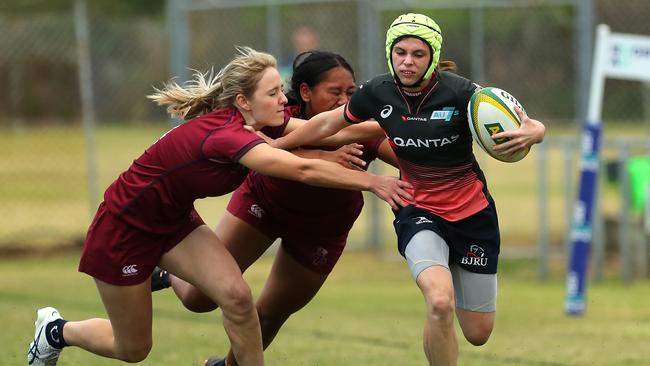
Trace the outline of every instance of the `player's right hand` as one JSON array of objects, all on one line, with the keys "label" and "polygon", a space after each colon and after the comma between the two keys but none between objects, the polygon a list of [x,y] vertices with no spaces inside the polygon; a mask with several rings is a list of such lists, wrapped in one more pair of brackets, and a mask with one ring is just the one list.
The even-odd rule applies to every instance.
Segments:
[{"label": "player's right hand", "polygon": [[412,185],[395,177],[379,175],[374,176],[372,187],[370,190],[381,199],[385,201],[395,210],[408,205],[413,199],[413,196],[405,189],[413,189]]}]

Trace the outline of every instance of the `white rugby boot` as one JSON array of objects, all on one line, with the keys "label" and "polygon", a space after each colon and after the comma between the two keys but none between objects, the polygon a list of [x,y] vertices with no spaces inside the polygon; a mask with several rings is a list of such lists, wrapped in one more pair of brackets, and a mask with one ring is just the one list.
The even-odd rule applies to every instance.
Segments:
[{"label": "white rugby boot", "polygon": [[61,350],[50,345],[46,337],[46,326],[53,321],[61,318],[58,310],[52,307],[45,307],[37,311],[37,319],[35,323],[35,334],[34,339],[30,344],[27,356],[28,365],[33,366],[56,366]]}]

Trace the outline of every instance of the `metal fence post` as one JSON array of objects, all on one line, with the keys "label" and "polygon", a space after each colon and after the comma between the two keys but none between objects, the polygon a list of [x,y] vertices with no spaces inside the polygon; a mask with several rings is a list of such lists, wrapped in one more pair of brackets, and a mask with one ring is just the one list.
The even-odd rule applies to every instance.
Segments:
[{"label": "metal fence post", "polygon": [[282,26],[281,21],[280,6],[277,1],[271,0],[266,7],[267,11],[266,16],[266,39],[268,52],[280,58],[282,47],[281,34]]},{"label": "metal fence post", "polygon": [[474,81],[480,84],[484,84],[486,80],[485,75],[485,41],[484,16],[484,11],[483,7],[473,7],[469,10],[470,14],[470,41],[472,53],[471,62],[471,76]]},{"label": "metal fence post", "polygon": [[[190,73],[188,68],[190,64],[189,59],[189,41],[187,18],[187,11],[183,6],[181,0],[166,0],[166,18],[169,37],[169,46],[170,68],[171,76],[180,84],[190,79]],[[173,127],[183,122],[177,118],[170,118],[170,123]]]},{"label": "metal fence post", "polygon": [[543,143],[538,146],[537,152],[538,156],[538,211],[539,215],[538,222],[538,253],[539,257],[538,266],[538,279],[545,280],[548,278],[549,245],[548,234],[548,219],[547,215],[548,211],[547,178],[547,171],[546,167],[547,161],[547,151],[546,144]]},{"label": "metal fence post", "polygon": [[575,61],[575,69],[577,73],[577,80],[575,86],[576,108],[576,121],[582,121],[586,119],[588,93],[586,91],[589,87],[591,65],[593,37],[594,21],[594,9],[593,0],[579,0],[576,7],[577,13],[575,19],[575,39],[576,45],[575,50],[576,54]]},{"label": "metal fence post", "polygon": [[[561,141],[564,166],[564,189],[565,211],[565,221],[569,226],[572,221],[574,194],[574,164],[573,166],[575,147],[577,143],[576,138],[563,138]],[[565,237],[565,244],[564,253],[567,258],[570,252],[571,240],[569,227],[567,226]]]},{"label": "metal fence post", "polygon": [[86,158],[88,177],[90,212],[92,216],[97,208],[99,194],[97,174],[98,164],[96,156],[94,96],[92,86],[92,71],[90,51],[90,45],[88,25],[87,4],[86,0],[76,0],[74,6],[74,17],[77,54],[78,70],[79,83],[82,112],[82,122],[84,129]]},{"label": "metal fence post", "polygon": [[624,140],[618,140],[618,146],[620,162],[619,170],[621,207],[619,215],[618,234],[620,262],[620,268],[623,279],[627,284],[633,280],[633,264],[629,233],[630,227],[629,218],[630,214],[629,201],[630,192],[629,191],[629,179],[627,166],[629,157],[629,148]]}]

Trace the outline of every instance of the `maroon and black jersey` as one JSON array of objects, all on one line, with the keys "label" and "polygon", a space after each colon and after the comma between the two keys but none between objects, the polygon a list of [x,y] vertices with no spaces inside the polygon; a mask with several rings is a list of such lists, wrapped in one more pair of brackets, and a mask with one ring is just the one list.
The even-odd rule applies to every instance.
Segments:
[{"label": "maroon and black jersey", "polygon": [[[239,159],[253,147],[264,142],[259,136],[244,129],[244,118],[236,108],[223,108],[193,119],[170,130],[151,146],[114,182],[106,190],[104,197],[107,209],[118,218],[143,231],[159,234],[167,234],[175,232],[192,210],[194,201],[201,198],[224,195],[231,192],[241,184],[248,173],[247,169],[238,163]],[[284,125],[266,130],[272,135],[275,129],[283,130],[288,120],[286,115]]]},{"label": "maroon and black jersey", "polygon": [[354,94],[345,108],[345,119],[352,124],[375,118],[386,133],[399,161],[401,178],[413,184],[414,205],[436,214],[450,221],[457,221],[470,216],[487,207],[489,194],[484,176],[472,152],[472,138],[467,119],[467,104],[477,85],[462,77],[449,72],[441,71],[435,74],[430,85],[417,95],[409,95],[398,86],[392,76],[387,74],[376,77],[362,85]]}]

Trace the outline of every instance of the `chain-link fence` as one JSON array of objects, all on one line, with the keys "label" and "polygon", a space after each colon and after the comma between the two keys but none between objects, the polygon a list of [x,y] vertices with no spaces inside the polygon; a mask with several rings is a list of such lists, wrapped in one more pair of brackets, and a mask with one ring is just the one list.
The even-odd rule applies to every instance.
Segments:
[{"label": "chain-link fence", "polygon": [[[452,1],[346,1],[278,0],[270,1],[168,0],[145,16],[108,12],[100,2],[89,1],[85,15],[88,27],[93,120],[97,123],[91,139],[81,126],[82,108],[79,75],[79,14],[75,17],[74,2],[53,10],[26,13],[14,12],[0,13],[0,139],[0,246],[81,241],[103,189],[170,124],[161,108],[156,107],[143,96],[175,75],[182,81],[191,69],[203,70],[225,64],[235,53],[234,45],[246,45],[275,54],[285,72],[301,42],[343,54],[356,69],[358,82],[386,70],[384,44],[385,27],[401,12],[414,11],[429,14],[441,24],[444,36],[442,58],[456,61],[460,73],[482,84],[500,86],[517,96],[531,114],[553,127],[574,126],[578,123],[586,100],[594,25],[604,22],[615,32],[650,35],[647,19],[650,14],[650,2],[643,0],[608,0]],[[650,95],[646,86],[630,81],[607,82],[603,115],[607,123],[647,121]],[[221,214],[223,203],[214,203],[202,212],[211,223]],[[97,170],[97,177],[89,179],[88,171]],[[536,240],[532,231],[528,242]],[[93,193],[95,183],[100,193]],[[360,222],[361,231],[368,227]]]}]

